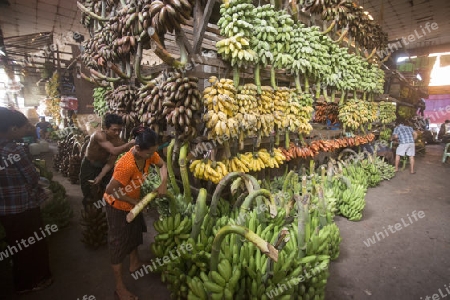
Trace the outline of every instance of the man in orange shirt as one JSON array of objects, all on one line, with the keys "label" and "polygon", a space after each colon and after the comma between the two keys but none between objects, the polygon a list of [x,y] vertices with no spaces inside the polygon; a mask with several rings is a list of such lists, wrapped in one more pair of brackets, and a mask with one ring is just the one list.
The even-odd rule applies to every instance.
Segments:
[{"label": "man in orange shirt", "polygon": [[117,161],[112,178],[105,191],[104,198],[107,204],[106,209],[109,230],[108,233],[108,241],[110,252],[112,266],[116,283],[116,288],[115,295],[120,299],[136,299],[138,298],[125,287],[122,277],[122,265],[126,255],[130,254],[130,272],[134,272],[142,266],[142,264],[138,257],[137,248],[143,241],[142,232],[146,232],[146,225],[141,213],[131,222],[127,224],[126,217],[128,213],[140,200],[140,189],[146,179],[150,165],[153,164],[160,168],[161,184],[156,190],[159,195],[164,195],[167,190],[167,168],[166,164],[160,157],[157,152],[158,146],[158,137],[156,133],[149,128],[141,127],[133,129],[132,134],[135,138],[135,146],[125,154]]}]

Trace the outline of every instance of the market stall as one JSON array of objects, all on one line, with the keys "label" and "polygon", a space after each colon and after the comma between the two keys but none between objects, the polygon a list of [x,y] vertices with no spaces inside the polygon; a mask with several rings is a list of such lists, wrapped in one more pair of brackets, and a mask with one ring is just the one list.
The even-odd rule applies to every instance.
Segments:
[{"label": "market stall", "polygon": [[[130,221],[150,202],[156,203],[161,219],[153,224],[158,233],[150,249],[156,257],[165,257],[174,249],[187,249],[178,258],[156,268],[176,299],[265,299],[280,295],[282,299],[323,299],[330,262],[338,257],[341,238],[333,216],[339,214],[355,222],[362,218],[367,188],[377,186],[380,181],[394,177],[393,167],[376,155],[376,150],[361,152],[358,147],[376,142],[375,127],[379,130],[376,137],[386,138],[390,135],[385,126],[395,121],[395,106],[389,101],[380,101],[377,96],[384,93],[384,71],[379,68],[384,61],[374,53],[387,44],[387,36],[364,12],[350,1],[319,1],[307,4],[294,1],[273,1],[269,4],[243,0],[217,1],[129,1],[82,1],[77,3],[82,13],[82,21],[91,34],[84,42],[81,59],[90,74],[79,74],[95,86],[93,94],[95,113],[102,117],[107,111],[121,115],[125,124],[123,138],[128,139],[131,129],[140,124],[149,126],[170,142],[166,152],[170,183],[169,191],[165,199],[155,199],[155,194],[143,192],[142,201],[129,214]],[[142,58],[149,50],[155,53],[163,63],[152,67],[142,65]],[[159,185],[159,176],[149,176],[145,191]],[[308,19],[305,12],[315,16]]]}]

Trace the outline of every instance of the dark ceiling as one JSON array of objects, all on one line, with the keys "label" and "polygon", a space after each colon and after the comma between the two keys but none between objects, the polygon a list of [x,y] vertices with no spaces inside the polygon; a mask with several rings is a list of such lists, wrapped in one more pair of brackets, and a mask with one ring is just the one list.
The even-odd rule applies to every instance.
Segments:
[{"label": "dark ceiling", "polygon": [[[77,44],[72,38],[73,32],[78,32],[87,36],[86,30],[80,23],[81,14],[77,7],[75,0],[0,0],[0,27],[7,50],[15,58],[31,53],[37,49],[42,50],[42,45],[49,42],[47,38],[53,39],[53,43],[57,44],[59,51],[63,51],[61,59],[70,60],[71,55],[63,52],[71,53],[71,44]],[[380,22],[384,30],[388,33],[390,42],[404,38],[407,44],[405,48],[408,52],[413,54],[419,51],[424,52],[433,52],[435,48],[441,51],[450,51],[450,0],[358,0],[359,4],[371,14],[374,18]]]}]

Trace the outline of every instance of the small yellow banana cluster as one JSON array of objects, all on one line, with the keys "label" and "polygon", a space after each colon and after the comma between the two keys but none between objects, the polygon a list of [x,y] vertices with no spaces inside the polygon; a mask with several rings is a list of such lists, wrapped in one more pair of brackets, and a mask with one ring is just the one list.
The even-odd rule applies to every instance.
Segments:
[{"label": "small yellow banana cluster", "polygon": [[280,129],[285,128],[289,126],[289,118],[285,117],[287,116],[287,110],[289,106],[289,102],[290,96],[289,90],[285,87],[280,87],[275,91],[274,96],[274,113],[273,111],[274,119],[274,124]]},{"label": "small yellow banana cluster", "polygon": [[274,115],[272,114],[261,114],[258,119],[257,127],[258,133],[259,131],[262,135],[263,136],[270,136],[274,128]]},{"label": "small yellow banana cluster", "polygon": [[259,113],[262,114],[272,114],[274,111],[274,105],[275,97],[273,88],[270,86],[262,86],[261,89],[261,94],[258,98],[258,105]]},{"label": "small yellow banana cluster", "polygon": [[289,125],[289,131],[294,132],[308,134],[312,131],[313,128],[309,122],[309,119],[306,119],[303,115],[303,111],[302,107],[299,102],[294,101],[290,101],[286,116],[288,120]]},{"label": "small yellow banana cluster", "polygon": [[216,44],[218,54],[221,54],[222,58],[228,61],[231,61],[232,66],[236,65],[241,66],[253,62],[256,58],[256,52],[250,48],[250,42],[240,33],[232,37],[218,41]]},{"label": "small yellow banana cluster", "polygon": [[237,95],[237,104],[239,107],[239,112],[243,114],[249,113],[256,112],[258,111],[257,90],[257,89],[256,85],[252,84],[246,84],[238,87],[239,91]]},{"label": "small yellow banana cluster", "polygon": [[247,173],[251,171],[259,171],[265,168],[279,168],[279,166],[283,164],[286,158],[280,149],[274,148],[273,152],[269,153],[266,149],[262,149],[255,153],[249,152],[235,156],[228,161],[228,172],[242,172]]},{"label": "small yellow banana cluster", "polygon": [[345,128],[353,130],[357,130],[358,129],[369,121],[368,116],[369,116],[369,112],[364,102],[357,99],[348,99],[344,104],[339,106],[339,119],[342,123],[345,131]]},{"label": "small yellow banana cluster", "polygon": [[300,104],[300,108],[298,114],[299,117],[302,117],[308,120],[312,120],[312,111],[313,113],[314,109],[312,106],[313,101],[314,101],[310,94],[300,93],[295,89],[291,89],[290,92],[290,102],[296,102]]},{"label": "small yellow banana cluster", "polygon": [[213,161],[209,159],[201,159],[199,160],[195,160],[189,165],[190,170],[196,178],[204,180],[211,181],[216,184],[218,184],[222,178],[228,174],[228,171],[226,166],[223,162],[219,162]]},{"label": "small yellow banana cluster", "polygon": [[379,104],[378,102],[365,102],[366,105],[369,112],[368,116],[368,120],[370,123],[375,122],[378,120],[378,116]]},{"label": "small yellow banana cluster", "polygon": [[233,118],[227,118],[227,116],[224,112],[220,111],[217,114],[214,110],[210,110],[204,114],[203,119],[207,128],[209,129],[208,134],[208,139],[213,139],[217,140],[221,143],[223,141],[227,139],[233,138],[237,138],[238,136],[239,123]]},{"label": "small yellow banana cluster", "polygon": [[204,106],[209,110],[213,110],[216,114],[220,111],[225,113],[229,117],[233,117],[237,112],[238,108],[236,98],[236,90],[231,79],[222,79],[218,80],[216,76],[211,76],[208,81],[213,85],[205,88],[203,94],[203,100]]}]

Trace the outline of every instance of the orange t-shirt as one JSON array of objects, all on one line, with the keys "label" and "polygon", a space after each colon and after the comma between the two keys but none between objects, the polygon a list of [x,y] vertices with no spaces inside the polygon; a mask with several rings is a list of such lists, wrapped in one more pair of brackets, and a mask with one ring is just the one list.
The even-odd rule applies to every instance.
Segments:
[{"label": "orange t-shirt", "polygon": [[104,197],[107,203],[120,210],[129,211],[135,206],[125,201],[118,200],[117,197],[121,195],[126,195],[135,199],[140,199],[140,190],[147,176],[149,168],[151,164],[156,164],[160,161],[160,157],[156,151],[150,158],[146,160],[144,168],[144,174],[140,172],[137,167],[134,156],[132,152],[133,148],[132,148],[117,161],[114,168],[112,179],[114,179],[124,186],[111,194],[104,193]]}]

